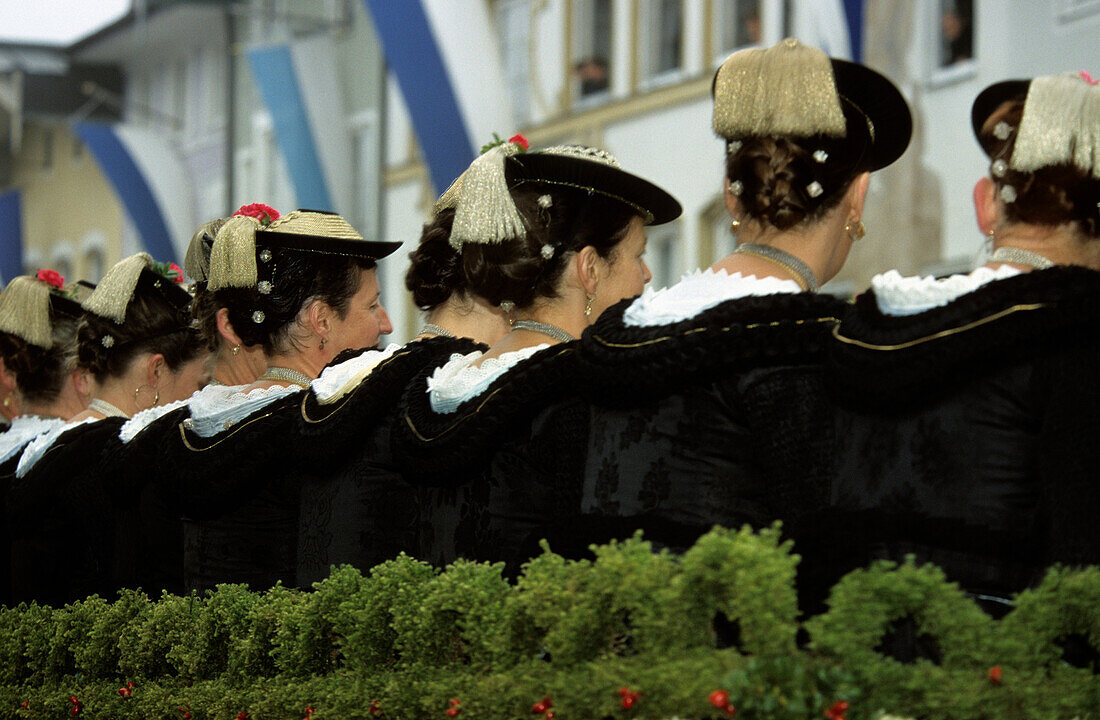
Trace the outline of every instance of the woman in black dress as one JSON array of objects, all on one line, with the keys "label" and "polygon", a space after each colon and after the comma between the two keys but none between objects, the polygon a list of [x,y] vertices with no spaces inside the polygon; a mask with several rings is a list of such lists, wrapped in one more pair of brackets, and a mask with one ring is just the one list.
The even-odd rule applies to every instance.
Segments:
[{"label": "woman in black dress", "polygon": [[817,512],[825,498],[832,457],[832,418],[822,377],[823,347],[845,303],[817,290],[840,270],[853,243],[864,234],[861,217],[871,172],[893,163],[907,148],[912,123],[906,102],[888,79],[861,65],[831,58],[790,38],[773,47],[744,50],[731,55],[716,73],[714,84],[714,129],[726,142],[725,202],[739,243],[734,252],[704,271],[689,274],[676,284],[614,307],[583,336],[580,351],[592,399],[592,423],[584,481],[583,510],[626,535],[640,528],[657,546],[683,551],[714,525],[760,527],[781,518],[791,534],[804,514]]},{"label": "woman in black dress", "polygon": [[10,427],[0,435],[0,517],[5,518],[5,530],[0,540],[0,604],[10,603],[10,542],[6,519],[7,495],[24,447],[38,436],[64,425],[67,419],[84,410],[90,398],[89,377],[76,366],[76,330],[82,312],[78,301],[71,296],[73,292],[64,288],[64,279],[53,270],[38,271],[38,277],[21,276],[12,280],[0,296],[0,352],[5,372],[11,374],[20,413],[13,418]]},{"label": "woman in black dress", "polygon": [[304,392],[338,354],[376,346],[379,336],[393,330],[379,296],[376,261],[394,251],[400,243],[366,241],[342,218],[335,214],[298,210],[274,219],[243,215],[230,218],[214,236],[207,286],[219,311],[218,333],[243,348],[260,348],[267,368],[253,383],[189,402],[188,413],[163,449],[165,470],[155,482],[165,496],[177,499],[179,511],[186,517],[184,557],[185,586],[201,591],[222,582],[244,582],[259,590],[277,583],[299,585],[299,533],[304,467],[293,434]]},{"label": "woman in black dress", "polygon": [[576,528],[579,505],[578,463],[582,464],[586,414],[576,396],[575,340],[606,307],[640,292],[651,276],[642,256],[645,249],[644,225],[667,222],[681,214],[678,202],[662,189],[621,169],[611,154],[594,148],[562,147],[528,153],[513,141],[494,148],[477,160],[447,195],[456,208],[451,241],[460,251],[467,287],[494,305],[508,308],[513,330],[486,352],[472,352],[423,373],[407,389],[402,420],[395,427],[395,451],[406,474],[432,487],[431,523],[426,523],[425,558],[439,564],[458,557],[505,562],[509,573],[538,551],[538,541],[547,536],[558,551],[576,555],[567,545],[583,548],[587,536]]},{"label": "woman in black dress", "polygon": [[189,316],[190,295],[178,282],[183,274],[140,253],[118,262],[83,303],[84,317],[77,332],[78,364],[95,378],[95,389],[88,408],[70,419],[69,424],[37,437],[22,453],[13,485],[9,513],[13,535],[13,599],[63,604],[96,592],[112,597],[114,590],[116,488],[113,475],[105,470],[119,446],[118,429],[133,413],[188,397],[207,381],[206,352]]},{"label": "woman in black dress", "polygon": [[1095,371],[1100,355],[1100,205],[1100,113],[1100,88],[1083,77],[1069,74],[996,83],[980,93],[972,108],[972,124],[980,146],[990,158],[990,175],[978,181],[974,195],[979,225],[993,245],[991,260],[971,273],[942,279],[900,276],[895,270],[877,277],[836,329],[830,371],[840,409],[837,430],[841,453],[828,507],[811,534],[821,557],[806,566],[820,569],[820,594],[843,573],[874,558],[903,559],[907,553],[936,564],[995,614],[1005,611],[1014,593],[1036,581],[1051,562],[1091,564],[1100,561],[1100,486],[1095,479],[1100,460],[1092,437],[1100,411],[1100,390]]}]

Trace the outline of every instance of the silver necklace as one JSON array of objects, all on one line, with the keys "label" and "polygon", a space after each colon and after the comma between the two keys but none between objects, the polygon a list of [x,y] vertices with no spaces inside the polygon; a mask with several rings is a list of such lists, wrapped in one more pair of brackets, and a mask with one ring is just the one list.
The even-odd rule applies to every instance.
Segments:
[{"label": "silver necklace", "polygon": [[417,334],[420,335],[427,333],[449,338],[455,338],[456,336],[448,330],[434,323],[426,322],[421,327]]},{"label": "silver necklace", "polygon": [[528,320],[522,319],[512,322],[512,329],[523,329],[549,336],[562,342],[570,342],[577,339],[559,327],[554,325],[533,320]]},{"label": "silver necklace", "polygon": [[1036,252],[1009,246],[1003,246],[998,248],[992,253],[991,260],[997,262],[1003,262],[1021,265],[1040,270],[1047,269],[1056,265],[1050,259]]},{"label": "silver necklace", "polygon": [[312,382],[311,378],[303,373],[289,368],[281,367],[268,367],[266,371],[257,379],[261,381],[264,380],[287,382],[303,388],[309,388]]},{"label": "silver necklace", "polygon": [[748,254],[756,256],[769,261],[786,269],[797,277],[796,282],[809,292],[817,292],[821,287],[813,272],[807,264],[796,256],[774,247],[755,243],[742,243],[735,248],[734,253]]},{"label": "silver necklace", "polygon": [[94,398],[89,403],[88,408],[107,417],[115,417],[130,418],[130,416],[112,404],[99,398]]}]

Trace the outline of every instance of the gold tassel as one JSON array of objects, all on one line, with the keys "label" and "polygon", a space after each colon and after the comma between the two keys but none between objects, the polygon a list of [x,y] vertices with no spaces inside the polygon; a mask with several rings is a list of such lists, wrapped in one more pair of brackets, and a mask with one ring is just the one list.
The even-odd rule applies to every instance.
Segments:
[{"label": "gold tassel", "polygon": [[467,171],[465,171],[457,177],[443,194],[439,198],[433,206],[432,212],[433,216],[439,214],[442,210],[454,208],[457,204],[462,188],[462,184]]},{"label": "gold tassel", "polygon": [[50,318],[50,286],[45,283],[29,276],[17,276],[11,281],[0,296],[0,330],[16,336],[35,346],[47,349],[53,346],[52,329]]},{"label": "gold tassel", "polygon": [[109,319],[119,325],[125,321],[125,314],[142,270],[151,267],[153,260],[147,253],[142,252],[125,258],[114,265],[103,278],[92,293],[82,305],[85,310],[101,317]]},{"label": "gold tassel", "polygon": [[821,134],[832,137],[845,137],[846,125],[837,90],[830,60],[823,52],[789,38],[771,47],[747,49],[733,54],[720,67],[715,80],[713,129],[718,135],[730,139],[754,136],[790,136],[803,137]]},{"label": "gold tassel", "polygon": [[192,237],[185,256],[183,268],[187,277],[194,281],[205,282],[209,276],[210,253],[205,240],[208,236],[212,240],[226,221],[219,218],[206,223],[199,227]]},{"label": "gold tassel", "polygon": [[1033,172],[1044,167],[1062,164],[1071,164],[1094,177],[1100,179],[1100,121],[1100,85],[1091,85],[1076,74],[1068,73],[1058,75],[1035,78],[1030,84],[1010,164],[1012,169],[1022,172]]},{"label": "gold tassel", "polygon": [[208,287],[211,291],[230,287],[247,288],[257,285],[256,232],[261,226],[258,220],[247,216],[235,216],[228,219],[216,234],[209,261]]},{"label": "gold tassel", "polygon": [[519,152],[519,147],[512,143],[503,143],[480,155],[460,177],[461,184],[457,191],[456,212],[449,243],[458,250],[464,242],[485,243],[497,243],[509,239],[521,239],[526,237],[523,221],[516,208],[508,189],[504,171],[505,159]]}]

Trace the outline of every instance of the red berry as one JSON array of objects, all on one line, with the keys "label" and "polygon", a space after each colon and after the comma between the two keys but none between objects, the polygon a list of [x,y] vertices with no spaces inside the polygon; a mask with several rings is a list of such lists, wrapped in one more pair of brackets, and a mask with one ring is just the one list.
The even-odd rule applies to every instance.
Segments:
[{"label": "red berry", "polygon": [[552,710],[551,710],[546,713],[546,720],[552,720],[556,717],[556,713]]},{"label": "red berry", "polygon": [[636,695],[628,695],[621,698],[621,704],[623,708],[628,710],[632,708],[635,703],[636,699]]},{"label": "red berry", "polygon": [[540,714],[546,712],[547,708],[546,704],[542,702],[538,702],[532,705],[532,712]]},{"label": "red berry", "polygon": [[461,705],[461,701],[457,698],[452,698],[448,701],[452,707],[456,707]]},{"label": "red berry", "polygon": [[376,715],[380,714],[381,710],[380,705],[378,701],[372,701],[369,708],[369,713],[372,715]]},{"label": "red berry", "polygon": [[709,702],[715,707],[725,710],[729,705],[729,695],[727,691],[721,690],[714,690],[709,696]]},{"label": "red berry", "polygon": [[455,717],[462,711],[457,707],[451,707],[444,712],[449,717]]},{"label": "red berry", "polygon": [[21,706],[21,707],[25,708],[29,708],[30,703],[28,702],[30,701],[22,701]]},{"label": "red berry", "polygon": [[1001,684],[1003,672],[1001,666],[993,666],[989,671],[988,675],[990,682],[997,684]]},{"label": "red berry", "polygon": [[622,697],[625,697],[631,694],[630,688],[626,687],[621,687],[616,693]]}]

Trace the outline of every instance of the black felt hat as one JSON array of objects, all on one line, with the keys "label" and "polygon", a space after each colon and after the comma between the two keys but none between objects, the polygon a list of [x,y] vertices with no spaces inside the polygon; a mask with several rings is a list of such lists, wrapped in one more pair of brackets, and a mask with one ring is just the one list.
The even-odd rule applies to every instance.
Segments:
[{"label": "black felt hat", "polygon": [[386,257],[396,251],[403,243],[365,240],[342,216],[332,212],[302,209],[289,213],[271,226],[256,229],[256,245],[271,248],[310,253],[345,256],[376,260]]},{"label": "black felt hat", "polygon": [[874,170],[888,166],[899,158],[907,148],[912,134],[912,117],[907,103],[898,89],[888,78],[861,64],[831,57],[791,37],[769,48],[751,48],[733,53],[716,71],[712,87],[714,98],[714,130],[719,136],[734,140],[754,136],[826,137],[862,138],[863,159],[860,164]]},{"label": "black felt hat", "polygon": [[647,225],[658,225],[672,221],[682,214],[682,206],[672,195],[649,181],[622,170],[617,161],[606,151],[580,146],[560,146],[536,152],[518,154],[511,157],[505,165],[505,175],[509,188],[526,183],[537,183],[583,190],[617,200],[637,211]]},{"label": "black felt hat", "polygon": [[1004,102],[1014,100],[1025,100],[1031,83],[1031,79],[1011,79],[992,84],[984,89],[974,100],[971,110],[971,124],[975,136],[985,152],[992,157],[991,148],[982,143],[981,130],[986,121]]}]

